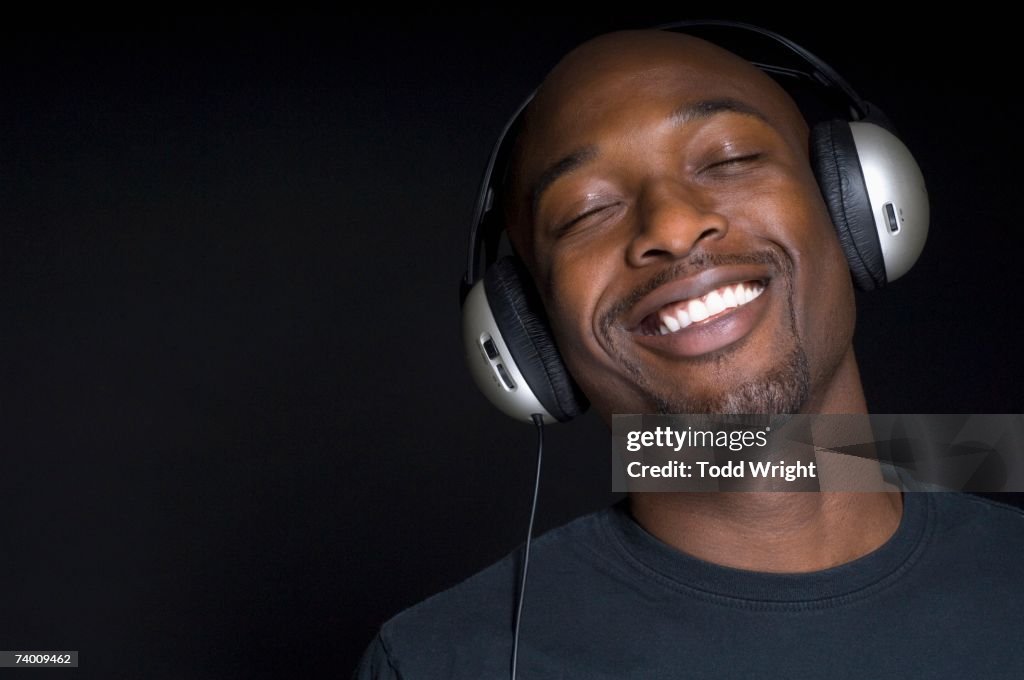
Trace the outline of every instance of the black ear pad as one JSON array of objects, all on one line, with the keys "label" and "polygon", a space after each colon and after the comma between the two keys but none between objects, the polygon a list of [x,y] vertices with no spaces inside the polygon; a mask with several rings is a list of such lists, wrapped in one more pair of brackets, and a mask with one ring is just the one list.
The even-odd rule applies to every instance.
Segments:
[{"label": "black ear pad", "polygon": [[538,400],[558,421],[563,422],[583,413],[589,404],[572,379],[564,364],[550,331],[542,305],[525,267],[517,257],[503,257],[487,270],[484,277],[484,288],[491,311],[514,362]]},{"label": "black ear pad", "polygon": [[881,247],[866,184],[851,129],[847,122],[838,120],[820,122],[813,128],[810,142],[812,167],[839,238],[855,283],[862,290],[868,291],[883,287],[887,281]]}]

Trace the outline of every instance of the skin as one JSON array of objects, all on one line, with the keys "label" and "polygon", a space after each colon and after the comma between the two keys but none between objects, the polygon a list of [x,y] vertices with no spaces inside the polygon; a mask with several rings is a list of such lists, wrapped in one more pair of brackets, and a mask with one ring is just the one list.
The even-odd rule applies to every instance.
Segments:
[{"label": "skin", "polygon": [[[609,424],[613,413],[693,412],[774,413],[867,413],[852,343],[855,315],[853,291],[845,261],[808,161],[808,127],[789,96],[771,79],[737,56],[690,36],[658,31],[632,31],[603,35],[573,50],[547,77],[530,106],[514,154],[505,207],[510,238],[533,275],[566,365],[601,417]],[[630,498],[634,518],[655,537],[691,555],[726,566],[769,572],[803,572],[823,569],[856,559],[882,545],[898,527],[902,507],[899,493],[635,493]],[[730,267],[749,266],[768,283],[758,320],[741,339],[697,356],[685,356],[645,336],[640,328],[644,296],[679,278]],[[572,168],[553,179],[539,195],[535,190],[554,164],[583,149]],[[672,117],[682,107],[707,102],[730,102],[727,108],[706,107],[684,121]]]}]

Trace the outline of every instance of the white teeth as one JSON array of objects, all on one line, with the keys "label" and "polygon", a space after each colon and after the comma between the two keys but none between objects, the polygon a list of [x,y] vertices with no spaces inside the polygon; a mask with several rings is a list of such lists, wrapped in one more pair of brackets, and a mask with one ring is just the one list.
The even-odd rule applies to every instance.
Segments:
[{"label": "white teeth", "polygon": [[688,326],[692,323],[691,319],[688,313],[685,309],[679,309],[676,314],[678,320],[681,328],[684,328]]},{"label": "white teeth", "polygon": [[[759,282],[743,283],[722,287],[707,294],[701,298],[692,299],[684,304],[667,306],[658,316],[660,323],[657,334],[665,335],[684,329],[694,323],[698,323],[727,309],[738,307],[749,302],[763,293],[765,286]],[[675,306],[675,312],[667,311]]]},{"label": "white teeth", "polygon": [[706,306],[700,299],[690,300],[688,304],[688,312],[691,319],[694,323],[702,321],[709,317],[710,315]]},{"label": "white teeth", "polygon": [[715,315],[725,310],[726,306],[721,294],[716,291],[713,291],[704,297],[704,299],[707,309],[709,315]]}]

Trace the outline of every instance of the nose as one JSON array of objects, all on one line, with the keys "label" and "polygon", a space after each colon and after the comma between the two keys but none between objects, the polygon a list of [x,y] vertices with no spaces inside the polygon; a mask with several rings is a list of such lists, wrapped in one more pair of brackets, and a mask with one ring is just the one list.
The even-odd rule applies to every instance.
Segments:
[{"label": "nose", "polygon": [[631,265],[639,267],[664,259],[675,259],[687,256],[701,240],[716,240],[725,236],[728,230],[728,221],[723,215],[715,211],[712,203],[698,188],[686,186],[679,182],[663,181],[647,185],[638,199],[638,221],[635,234],[629,246],[628,259]]}]

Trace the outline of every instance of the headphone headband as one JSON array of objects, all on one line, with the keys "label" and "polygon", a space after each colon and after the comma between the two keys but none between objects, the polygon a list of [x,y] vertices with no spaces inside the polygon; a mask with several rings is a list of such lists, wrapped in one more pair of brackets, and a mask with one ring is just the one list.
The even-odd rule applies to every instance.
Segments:
[{"label": "headphone headband", "polygon": [[853,111],[852,120],[864,120],[870,116],[872,107],[858,95],[851,85],[834,69],[823,60],[808,50],[789,39],[773,31],[748,23],[723,20],[686,20],[657,26],[659,30],[685,32],[691,28],[715,27],[737,29],[761,35],[774,41],[811,66],[813,70],[809,73],[804,71],[768,64],[753,62],[755,66],[769,73],[790,77],[802,78],[821,86],[841,92],[850,104]]}]

